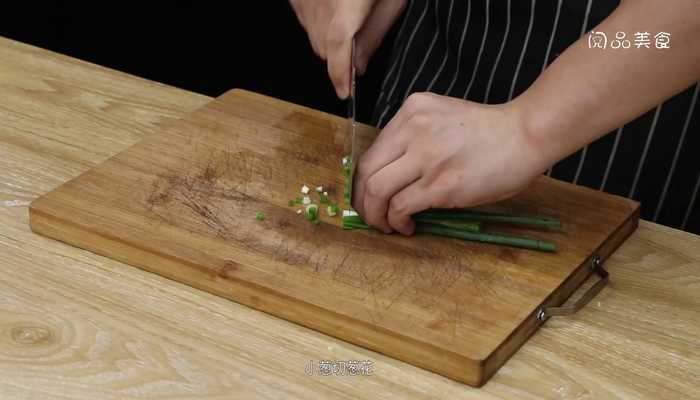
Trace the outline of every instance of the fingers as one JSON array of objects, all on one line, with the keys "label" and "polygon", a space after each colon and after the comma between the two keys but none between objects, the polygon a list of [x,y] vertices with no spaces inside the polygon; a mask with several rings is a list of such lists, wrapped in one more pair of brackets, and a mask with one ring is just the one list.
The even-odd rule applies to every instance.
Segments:
[{"label": "fingers", "polygon": [[427,178],[421,178],[406,187],[395,195],[390,199],[387,214],[387,220],[390,227],[402,234],[409,236],[413,234],[415,230],[415,223],[411,217],[414,214],[433,207],[439,207],[443,202],[443,195],[440,193],[437,185],[431,185]]},{"label": "fingers", "polygon": [[392,230],[387,220],[387,213],[389,201],[394,195],[402,189],[420,178],[420,167],[408,157],[403,156],[380,170],[367,180],[366,188],[363,201],[364,205],[364,213],[363,218],[366,223],[389,234]]},{"label": "fingers", "polygon": [[[431,131],[435,120],[440,114],[435,112],[437,105],[435,95],[428,93],[415,93],[408,97],[399,111],[381,133],[376,142],[367,153],[368,162],[366,168],[371,169],[381,164],[381,157],[377,155],[397,149],[402,151],[401,159],[406,161],[396,166],[403,168],[405,174],[413,179],[404,179],[392,189],[400,186],[399,190],[394,190],[387,199],[385,193],[379,193],[384,196],[377,200],[369,199],[366,193],[364,194],[363,217],[371,219],[379,224],[388,224],[391,230],[395,230],[405,235],[413,234],[415,227],[410,215],[428,208],[446,204],[440,189],[450,187],[440,184],[435,184],[437,179],[425,175],[429,164],[434,163],[430,148],[437,143],[422,142],[425,133]],[[381,218],[376,215],[380,212],[384,213]]]},{"label": "fingers", "polygon": [[399,158],[404,154],[406,147],[405,141],[400,135],[400,126],[402,122],[402,117],[400,113],[397,113],[382,131],[370,148],[363,154],[358,163],[353,184],[353,196],[352,203],[353,207],[361,216],[365,215],[364,205],[365,189],[367,184],[367,180],[378,171]]},{"label": "fingers", "polygon": [[353,185],[353,196],[352,203],[353,207],[361,216],[365,215],[364,203],[365,191],[368,179],[379,170],[403,156],[410,142],[424,129],[424,114],[433,107],[431,94],[411,94],[399,110],[381,132],[373,144],[362,156],[358,164]]},{"label": "fingers", "polygon": [[383,130],[373,144],[365,153],[358,164],[353,187],[353,206],[367,223],[387,233],[394,229],[406,235],[412,234],[414,229],[413,222],[410,218],[412,213],[429,207],[431,202],[436,203],[438,199],[429,197],[439,195],[429,191],[415,192],[416,199],[407,200],[406,193],[410,194],[418,187],[426,186],[424,172],[427,165],[434,162],[431,155],[432,142],[423,143],[426,132],[430,131],[432,122],[439,114],[434,113],[435,103],[435,95],[419,93],[409,96],[400,109]]},{"label": "fingers", "polygon": [[329,76],[335,88],[339,98],[344,99],[348,97],[349,93],[350,76],[352,63],[351,57],[352,53],[352,40],[356,34],[365,22],[372,9],[373,2],[369,0],[338,0],[335,12],[328,27],[326,46],[326,56]]},{"label": "fingers", "polygon": [[376,51],[388,31],[404,9],[406,4],[405,0],[380,0],[375,6],[359,32],[355,35],[356,43],[356,48],[355,61],[358,72],[361,76],[365,72],[370,58]]}]

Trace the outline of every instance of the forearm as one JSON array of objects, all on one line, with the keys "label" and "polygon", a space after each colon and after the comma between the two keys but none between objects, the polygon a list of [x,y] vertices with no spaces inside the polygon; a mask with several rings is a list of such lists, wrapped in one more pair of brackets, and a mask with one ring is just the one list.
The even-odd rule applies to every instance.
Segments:
[{"label": "forearm", "polygon": [[[662,0],[626,0],[604,21],[593,30],[608,33],[608,49],[589,48],[587,34],[572,45],[520,96],[510,103],[522,116],[524,133],[537,154],[538,168],[544,169],[606,133],[632,120],[700,79],[700,0],[674,0],[672,5]],[[625,32],[633,45],[626,49],[610,49],[610,42],[618,31]],[[670,49],[655,49],[653,35],[658,32],[671,33]],[[651,48],[635,48],[634,43],[635,32],[650,32]]]}]

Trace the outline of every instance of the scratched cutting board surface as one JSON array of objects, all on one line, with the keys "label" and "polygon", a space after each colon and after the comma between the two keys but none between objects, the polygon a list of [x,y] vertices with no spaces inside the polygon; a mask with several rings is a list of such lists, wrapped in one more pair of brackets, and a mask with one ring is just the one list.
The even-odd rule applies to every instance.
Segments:
[{"label": "scratched cutting board surface", "polygon": [[[595,253],[605,258],[637,227],[639,205],[635,202],[542,177],[529,190],[514,198],[486,208],[490,210],[554,216],[563,220],[563,230],[519,230],[521,234],[556,242],[559,250],[554,254],[420,235],[410,238],[367,231],[343,231],[338,218],[323,216],[321,225],[308,224],[287,201],[298,196],[302,184],[325,186],[333,199],[343,199],[340,166],[346,126],[345,119],[245,91],[232,90],[182,120],[171,123],[120,154],[36,200],[30,207],[31,228],[36,232],[179,281],[472,385],[480,386],[512,355],[541,324],[534,315],[542,305],[561,305],[588,275],[587,263]],[[360,130],[362,145],[367,147],[376,131],[364,125]],[[254,217],[259,210],[268,216],[262,222]]]}]

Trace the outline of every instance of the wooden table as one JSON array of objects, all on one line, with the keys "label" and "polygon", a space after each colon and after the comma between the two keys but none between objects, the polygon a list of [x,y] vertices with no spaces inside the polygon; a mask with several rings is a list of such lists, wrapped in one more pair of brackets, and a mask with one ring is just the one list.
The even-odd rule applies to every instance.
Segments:
[{"label": "wooden table", "polygon": [[[173,398],[427,399],[514,398],[700,398],[700,237],[644,221],[628,242],[606,263],[612,281],[595,300],[575,316],[550,319],[483,389],[474,389],[411,366],[123,264],[33,234],[29,231],[27,209],[28,202],[129,146],[166,121],[177,118],[211,100],[207,97],[152,82],[8,40],[0,38],[0,398],[57,398],[64,399]],[[306,376],[305,367],[310,360],[372,360],[374,372],[369,376]]]}]

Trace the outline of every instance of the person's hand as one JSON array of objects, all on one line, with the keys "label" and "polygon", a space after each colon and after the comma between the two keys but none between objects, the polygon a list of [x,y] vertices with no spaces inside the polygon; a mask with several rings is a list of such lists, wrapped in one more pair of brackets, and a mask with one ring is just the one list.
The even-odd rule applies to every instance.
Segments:
[{"label": "person's hand", "polygon": [[549,167],[548,162],[525,132],[523,119],[513,102],[502,105],[486,105],[428,93],[412,94],[358,162],[353,189],[353,206],[367,224],[388,233],[394,230],[406,235],[413,234],[415,227],[410,215],[429,208],[450,208],[469,207],[501,200],[517,194]]},{"label": "person's hand", "polygon": [[291,5],[309,37],[310,42],[315,52],[323,59],[327,61],[329,75],[339,97],[345,99],[349,94],[349,86],[351,66],[352,41],[355,37],[355,65],[359,74],[363,74],[371,57],[394,22],[401,13],[407,0],[290,0]]}]

